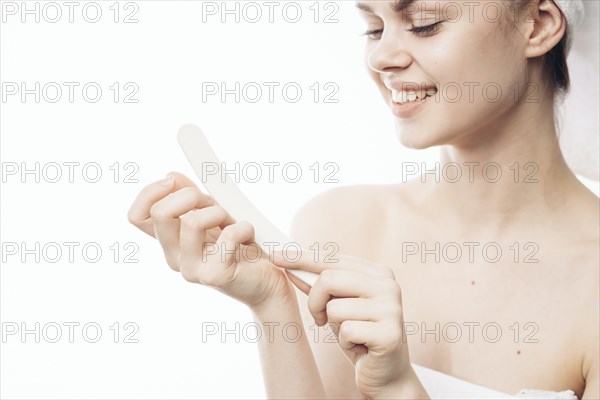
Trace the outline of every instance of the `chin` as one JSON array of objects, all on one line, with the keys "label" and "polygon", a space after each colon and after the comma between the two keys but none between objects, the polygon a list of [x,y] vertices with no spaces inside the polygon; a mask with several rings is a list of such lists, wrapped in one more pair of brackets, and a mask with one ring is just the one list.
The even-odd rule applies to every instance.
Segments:
[{"label": "chin", "polygon": [[431,129],[420,129],[417,127],[413,127],[401,126],[397,121],[396,126],[396,135],[399,141],[403,146],[411,149],[420,150],[426,149],[431,147],[438,146],[443,144],[438,136],[434,134],[431,134]]}]

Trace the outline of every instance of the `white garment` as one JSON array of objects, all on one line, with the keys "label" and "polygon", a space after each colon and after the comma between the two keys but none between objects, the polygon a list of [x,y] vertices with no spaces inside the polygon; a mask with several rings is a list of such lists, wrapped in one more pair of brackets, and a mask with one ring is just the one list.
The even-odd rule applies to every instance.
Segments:
[{"label": "white garment", "polygon": [[416,364],[412,364],[414,371],[426,390],[432,400],[523,400],[527,399],[546,400],[578,400],[573,391],[569,390],[558,392],[534,390],[535,389],[522,389],[515,395],[508,394],[500,392],[469,382],[454,377]]},{"label": "white garment", "polygon": [[553,400],[578,400],[576,394],[571,390],[567,390],[559,392],[545,391],[528,389],[524,389],[518,392],[516,396],[519,400],[520,399]]}]

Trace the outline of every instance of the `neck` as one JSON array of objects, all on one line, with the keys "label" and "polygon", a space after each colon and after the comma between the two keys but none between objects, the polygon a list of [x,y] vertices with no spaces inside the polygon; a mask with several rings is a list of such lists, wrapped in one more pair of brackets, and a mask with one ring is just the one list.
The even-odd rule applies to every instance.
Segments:
[{"label": "neck", "polygon": [[[430,199],[442,199],[445,205],[444,214],[451,219],[451,223],[481,226],[499,233],[518,220],[528,223],[547,217],[549,213],[563,206],[578,181],[567,165],[560,150],[554,122],[553,104],[525,104],[502,116],[502,120],[491,124],[482,131],[471,133],[455,143],[442,147],[441,158],[441,167],[447,166],[447,176],[442,175],[439,184],[431,185]],[[458,182],[454,180],[456,168],[451,168],[448,164],[461,167],[462,177]]]}]

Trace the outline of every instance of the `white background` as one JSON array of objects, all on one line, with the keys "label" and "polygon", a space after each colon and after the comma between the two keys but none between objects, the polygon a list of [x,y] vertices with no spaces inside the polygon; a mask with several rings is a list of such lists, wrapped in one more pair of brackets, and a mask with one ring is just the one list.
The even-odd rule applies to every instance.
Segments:
[{"label": "white background", "polygon": [[[40,22],[31,14],[21,23],[22,3],[16,1],[17,15],[6,13],[4,0],[0,33],[0,81],[28,84],[56,82],[63,88],[62,98],[54,104],[29,94],[23,103],[19,94],[2,99],[0,121],[3,170],[1,200],[1,242],[27,245],[78,242],[72,263],[63,244],[63,257],[55,263],[47,261],[56,254],[51,251],[37,263],[33,256],[3,254],[0,307],[2,324],[0,395],[7,398],[262,398],[264,393],[256,345],[230,334],[223,343],[218,335],[202,340],[203,322],[233,329],[253,320],[245,307],[210,289],[188,283],[166,266],[158,244],[126,221],[126,211],[141,187],[175,170],[194,176],[176,142],[176,131],[185,122],[202,126],[222,161],[299,163],[304,177],[297,183],[289,183],[278,174],[274,183],[239,183],[243,191],[280,229],[287,230],[295,212],[306,200],[336,185],[399,182],[401,162],[435,160],[437,149],[418,152],[404,149],[397,143],[391,116],[367,76],[362,51],[361,23],[351,2],[296,2],[303,15],[296,24],[285,20],[281,1],[269,23],[268,8],[259,2],[263,14],[260,22],[234,21],[235,16],[203,15],[203,2],[175,1],[97,2],[103,14],[97,23],[86,22],[81,11],[88,2],[79,2],[69,23],[68,8],[58,1],[63,18],[51,24],[57,10],[41,2],[27,2],[28,9],[40,8]],[[228,96],[225,104],[216,95],[203,102],[203,82],[234,84],[278,82],[274,103],[269,102],[265,85],[262,99],[254,104]],[[11,166],[34,168],[36,162],[54,178],[53,163],[63,164],[62,177],[56,184],[35,175],[8,174]],[[54,338],[53,322],[63,327],[61,340],[51,344],[43,335],[37,344],[34,335],[6,334],[10,327],[33,329],[36,322]],[[316,162],[338,164],[337,183],[316,182],[309,167]],[[580,123],[582,114],[593,118],[598,102],[598,90],[594,88],[595,97],[569,101]],[[283,99],[281,87],[292,81],[304,90],[298,103]],[[98,102],[85,101],[80,88],[93,81],[104,90]],[[82,165],[97,162],[103,175],[97,183],[88,183],[82,174]],[[103,249],[99,262],[87,262],[81,252],[88,242]],[[92,328],[84,338],[82,325],[94,322],[103,329],[98,343],[85,341],[96,334]],[[128,82],[138,86],[137,103],[124,103]],[[327,82],[340,89],[333,96],[337,103],[324,103]],[[138,343],[125,343],[127,321],[140,328],[132,337]],[[79,82],[71,104],[64,82]],[[69,182],[66,162],[77,163],[73,182]],[[68,341],[68,322],[77,323],[73,344]],[[124,256],[137,247],[136,263],[127,263]],[[590,84],[574,76],[575,91]],[[317,103],[310,88],[317,82],[321,90]],[[111,86],[117,81],[120,88],[117,104]],[[589,125],[594,129],[597,149],[597,118]],[[115,343],[115,323],[119,323],[119,337]],[[129,172],[138,183],[125,182]],[[127,15],[139,22],[123,23]],[[597,194],[597,182],[587,182]],[[295,16],[294,9],[288,9],[288,19]],[[116,242],[120,254],[109,248]],[[338,22],[325,23],[327,15]],[[88,10],[90,19],[95,16],[94,8]],[[246,9],[252,19],[255,9]],[[221,1],[213,4],[222,11]],[[120,11],[115,24],[115,8]],[[238,3],[241,12],[246,3]]]}]

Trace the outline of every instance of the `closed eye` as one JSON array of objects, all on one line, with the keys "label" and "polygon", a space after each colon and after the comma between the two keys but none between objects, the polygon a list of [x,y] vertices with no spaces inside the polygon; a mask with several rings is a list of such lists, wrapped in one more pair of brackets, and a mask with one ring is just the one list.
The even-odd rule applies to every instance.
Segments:
[{"label": "closed eye", "polygon": [[382,32],[383,34],[383,29],[374,29],[372,30],[368,30],[361,35],[366,36],[370,39],[375,40],[376,40],[381,37]]},{"label": "closed eye", "polygon": [[429,25],[418,27],[414,26],[410,29],[407,30],[418,36],[427,36],[435,31],[436,31],[443,21],[439,21],[437,22]]},{"label": "closed eye", "polygon": [[[437,31],[443,21],[439,21],[429,25],[423,26],[417,27],[419,26],[414,26],[410,29],[407,30],[417,36],[425,37],[430,35]],[[369,39],[376,40],[380,38],[383,32],[383,29],[371,29],[373,30],[368,30],[362,34],[369,37]]]}]

